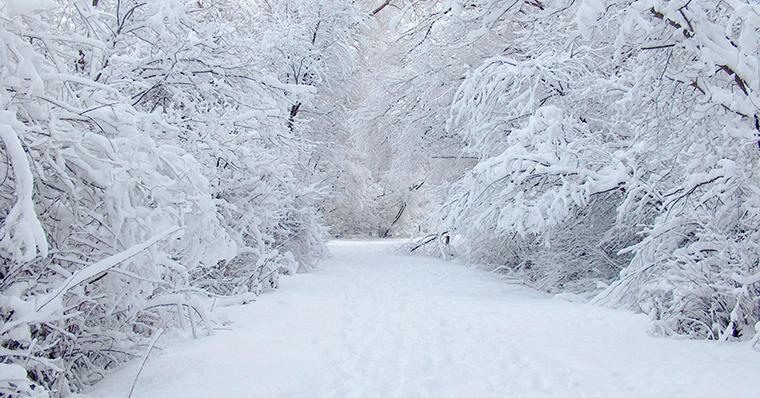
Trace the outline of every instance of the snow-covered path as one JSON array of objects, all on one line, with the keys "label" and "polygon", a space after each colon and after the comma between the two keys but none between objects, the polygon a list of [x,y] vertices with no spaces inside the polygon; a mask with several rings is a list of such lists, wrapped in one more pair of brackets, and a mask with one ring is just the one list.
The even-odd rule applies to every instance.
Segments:
[{"label": "snow-covered path", "polygon": [[[227,315],[233,322],[232,329],[199,340],[169,343],[165,352],[151,356],[141,376],[133,398],[214,397],[558,397],[669,397],[707,397],[760,398],[760,355],[745,346],[647,337],[647,320],[643,316],[581,304],[567,302],[497,280],[492,275],[441,260],[392,254],[392,242],[341,241],[331,243],[331,255],[315,272],[283,278],[282,290],[261,296],[255,304],[227,309]],[[126,398],[137,364],[133,364],[105,379],[89,396]]]}]

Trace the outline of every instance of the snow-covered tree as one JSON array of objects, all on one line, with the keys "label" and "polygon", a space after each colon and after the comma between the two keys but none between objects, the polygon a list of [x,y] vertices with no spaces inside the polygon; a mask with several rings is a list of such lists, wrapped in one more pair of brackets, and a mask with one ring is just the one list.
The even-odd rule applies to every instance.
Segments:
[{"label": "snow-covered tree", "polygon": [[2,166],[0,248],[0,315],[3,321],[0,336],[4,358],[0,392],[13,396],[64,396],[103,377],[104,373],[140,353],[151,336],[166,328],[185,327],[198,334],[211,332],[207,297],[256,293],[276,285],[278,273],[310,268],[323,251],[324,228],[317,207],[323,193],[298,181],[300,142],[288,127],[289,109],[295,101],[309,101],[313,88],[282,82],[256,62],[263,50],[248,25],[257,11],[241,1],[153,1],[37,2],[13,1],[0,4],[0,53]]},{"label": "snow-covered tree", "polygon": [[614,282],[594,299],[600,303],[629,305],[649,313],[655,321],[656,331],[719,339],[752,334],[758,292],[757,219],[758,113],[758,6],[748,3],[717,4],[708,2],[606,2],[555,3],[491,1],[461,5],[459,18],[479,23],[473,34],[499,29],[514,39],[466,77],[453,102],[448,129],[461,135],[470,150],[483,159],[458,185],[444,211],[444,229],[455,229],[477,260],[484,256],[550,290],[572,286],[590,293],[597,291],[587,282]]}]

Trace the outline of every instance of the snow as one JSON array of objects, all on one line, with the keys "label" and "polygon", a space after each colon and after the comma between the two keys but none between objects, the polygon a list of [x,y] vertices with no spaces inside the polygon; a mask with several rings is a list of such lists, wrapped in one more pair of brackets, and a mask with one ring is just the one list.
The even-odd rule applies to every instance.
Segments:
[{"label": "snow", "polygon": [[0,249],[8,252],[24,262],[34,259],[39,254],[46,257],[48,250],[48,243],[44,231],[35,211],[34,198],[34,178],[28,161],[17,131],[23,131],[24,127],[16,119],[15,115],[8,111],[0,111],[0,140],[7,155],[7,158],[12,166],[16,188],[16,202],[7,214],[6,218],[0,226]]},{"label": "snow", "polygon": [[37,309],[37,313],[52,302],[56,302],[60,303],[63,295],[66,291],[90,278],[91,278],[116,266],[146,249],[182,228],[174,227],[142,243],[133,246],[117,254],[113,255],[77,271],[66,280],[59,289],[51,293],[42,299],[42,303]]},{"label": "snow", "polygon": [[5,7],[9,16],[15,16],[39,11],[53,8],[56,4],[51,0],[3,0],[4,4],[0,4],[0,8]]},{"label": "snow", "polygon": [[[406,256],[395,249],[399,241],[338,241],[330,243],[331,255],[313,272],[281,279],[281,290],[261,296],[254,304],[216,309],[215,315],[233,320],[231,326],[199,340],[162,339],[141,372],[133,397],[146,398],[195,397],[611,397],[760,397],[760,359],[747,343],[720,343],[649,337],[646,332],[650,324],[645,316],[569,301],[500,281],[492,274],[437,259]],[[88,395],[101,398],[126,398],[140,364],[136,361],[100,382]]]}]

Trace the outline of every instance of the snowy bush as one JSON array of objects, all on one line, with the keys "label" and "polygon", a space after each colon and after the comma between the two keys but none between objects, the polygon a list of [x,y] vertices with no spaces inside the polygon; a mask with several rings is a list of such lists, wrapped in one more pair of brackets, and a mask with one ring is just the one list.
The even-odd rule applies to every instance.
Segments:
[{"label": "snowy bush", "polygon": [[255,63],[259,42],[233,27],[250,23],[242,17],[232,20],[241,2],[157,1],[141,2],[10,1],[0,5],[0,136],[3,150],[0,154],[0,301],[2,366],[0,396],[64,396],[102,378],[105,373],[142,352],[148,339],[160,328],[183,327],[197,334],[211,333],[206,297],[261,291],[276,285],[279,273],[309,269],[324,252],[324,228],[316,206],[323,194],[318,188],[298,182],[299,144],[288,127],[289,107],[296,101],[308,101],[314,89],[282,82]]},{"label": "snowy bush", "polygon": [[[460,249],[474,261],[492,263],[542,289],[581,291],[596,296],[593,302],[634,308],[652,315],[655,332],[715,339],[750,337],[758,316],[756,304],[760,289],[758,278],[758,153],[760,76],[758,72],[760,9],[752,3],[676,2],[517,2],[485,0],[473,2],[443,2],[429,12],[429,20],[439,20],[441,12],[469,29],[468,40],[477,41],[495,31],[510,39],[467,75],[454,97],[446,132],[463,137],[463,153],[480,159],[478,165],[455,185],[443,209],[441,229],[457,237]],[[422,42],[451,52],[455,58],[461,50],[453,43]]]}]

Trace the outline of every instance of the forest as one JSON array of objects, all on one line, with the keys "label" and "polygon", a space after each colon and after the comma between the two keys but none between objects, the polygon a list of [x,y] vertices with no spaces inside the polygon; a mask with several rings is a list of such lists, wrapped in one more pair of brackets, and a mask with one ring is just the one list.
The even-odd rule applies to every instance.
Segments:
[{"label": "forest", "polygon": [[760,344],[760,2],[747,0],[0,0],[0,397],[68,398],[93,386],[114,370],[143,356],[161,334],[181,329],[201,338],[219,324],[213,309],[252,302],[290,275],[311,272],[328,253],[326,242],[334,238],[406,238],[414,256],[436,256],[468,264],[543,292],[567,295],[591,304],[645,314],[652,336]]}]

